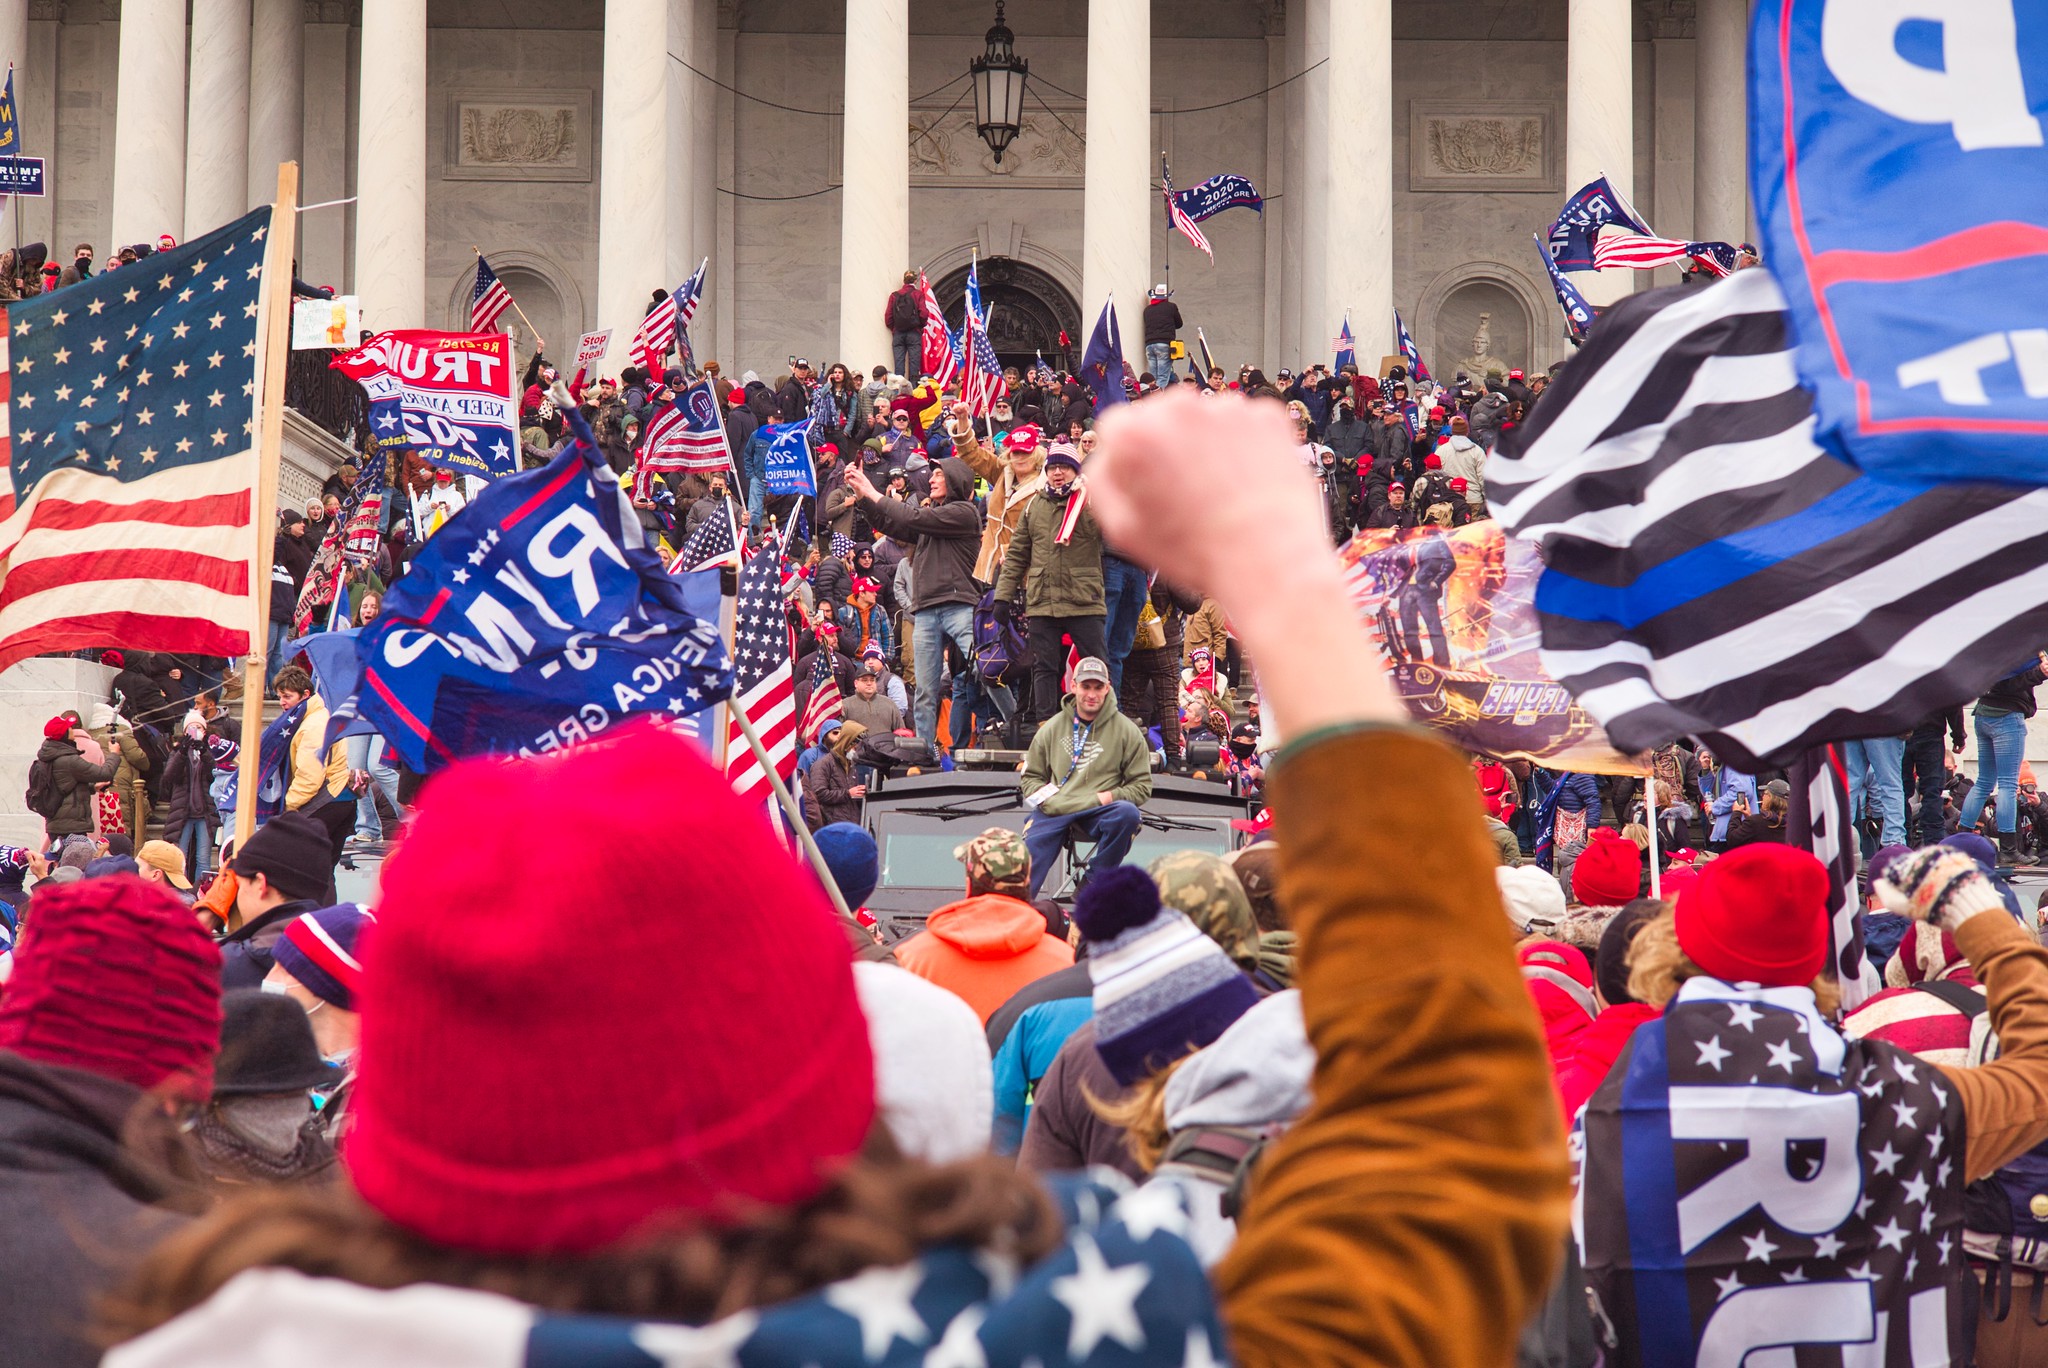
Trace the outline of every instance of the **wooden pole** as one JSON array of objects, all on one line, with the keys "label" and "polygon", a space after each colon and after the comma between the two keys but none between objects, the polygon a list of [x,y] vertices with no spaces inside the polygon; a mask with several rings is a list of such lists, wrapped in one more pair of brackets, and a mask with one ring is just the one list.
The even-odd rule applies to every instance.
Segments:
[{"label": "wooden pole", "polygon": [[728,707],[756,760],[769,780],[778,802],[788,816],[811,866],[823,884],[826,893],[835,908],[843,915],[852,915],[795,801],[776,770],[744,708],[729,699]]},{"label": "wooden pole", "polygon": [[267,664],[268,609],[282,449],[282,422],[286,369],[290,344],[291,276],[295,245],[299,167],[295,161],[280,164],[264,263],[263,296],[259,317],[258,353],[265,359],[260,395],[257,479],[252,495],[251,532],[253,539],[250,650],[245,658],[242,728],[235,820],[235,846],[239,850],[254,832]]}]

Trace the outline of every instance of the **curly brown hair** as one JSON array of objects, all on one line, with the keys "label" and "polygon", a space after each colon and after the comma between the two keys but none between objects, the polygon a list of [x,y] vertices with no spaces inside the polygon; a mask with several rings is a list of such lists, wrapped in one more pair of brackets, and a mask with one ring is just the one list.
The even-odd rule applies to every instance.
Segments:
[{"label": "curly brown hair", "polygon": [[[1661,1010],[1671,1002],[1686,979],[1707,974],[1681,949],[1675,929],[1675,913],[1670,907],[1642,925],[1630,944],[1627,958],[1629,994],[1638,1001]],[[1810,984],[1820,1013],[1825,1018],[1836,1017],[1840,1003],[1840,987],[1836,980],[1824,974]]]},{"label": "curly brown hair", "polygon": [[933,1245],[958,1244],[989,1248],[1029,1263],[1050,1252],[1064,1237],[1063,1221],[1045,1189],[1006,1160],[982,1157],[939,1166],[904,1156],[879,1124],[856,1159],[807,1202],[755,1210],[728,1227],[683,1226],[588,1255],[493,1255],[451,1248],[414,1235],[374,1210],[345,1183],[319,1189],[267,1188],[236,1197],[154,1249],[129,1283],[101,1306],[102,1339],[110,1345],[146,1332],[203,1302],[238,1273],[254,1267],[279,1267],[381,1289],[428,1283],[499,1293],[546,1310],[704,1323],[747,1309],[781,1303],[871,1268],[902,1264]]}]

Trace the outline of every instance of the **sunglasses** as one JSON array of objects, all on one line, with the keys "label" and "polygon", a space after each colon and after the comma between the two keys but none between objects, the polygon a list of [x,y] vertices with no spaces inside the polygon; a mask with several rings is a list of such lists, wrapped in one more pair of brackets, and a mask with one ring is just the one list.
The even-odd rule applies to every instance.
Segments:
[{"label": "sunglasses", "polygon": [[909,420],[907,416],[901,415],[897,415],[891,419],[893,424],[900,425],[908,425]]}]

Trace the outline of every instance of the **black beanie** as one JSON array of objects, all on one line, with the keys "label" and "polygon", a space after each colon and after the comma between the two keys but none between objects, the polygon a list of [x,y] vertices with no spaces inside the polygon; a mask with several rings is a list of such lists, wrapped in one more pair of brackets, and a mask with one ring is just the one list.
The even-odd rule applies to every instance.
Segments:
[{"label": "black beanie", "polygon": [[1601,936],[1595,957],[1595,980],[1602,998],[1609,1006],[1636,1001],[1628,992],[1628,953],[1634,939],[1644,925],[1664,911],[1665,905],[1661,900],[1644,897],[1631,900],[1609,921]]},{"label": "black beanie", "polygon": [[239,876],[263,875],[285,897],[296,900],[317,897],[324,892],[333,867],[332,845],[326,827],[304,812],[285,812],[259,828],[233,860],[232,869]]}]

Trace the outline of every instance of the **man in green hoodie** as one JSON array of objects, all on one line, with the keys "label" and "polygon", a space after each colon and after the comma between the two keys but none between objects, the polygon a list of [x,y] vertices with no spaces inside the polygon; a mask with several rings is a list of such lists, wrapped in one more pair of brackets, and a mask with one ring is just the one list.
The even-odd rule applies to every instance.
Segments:
[{"label": "man in green hoodie", "polygon": [[1020,781],[1024,802],[1035,810],[1026,822],[1025,840],[1032,860],[1028,898],[1035,899],[1058,854],[1070,826],[1096,842],[1087,872],[1090,876],[1123,863],[1142,818],[1141,807],[1152,794],[1150,756],[1141,730],[1118,710],[1106,663],[1093,655],[1075,665],[1072,690],[1059,710],[1039,727],[1030,747]]}]

